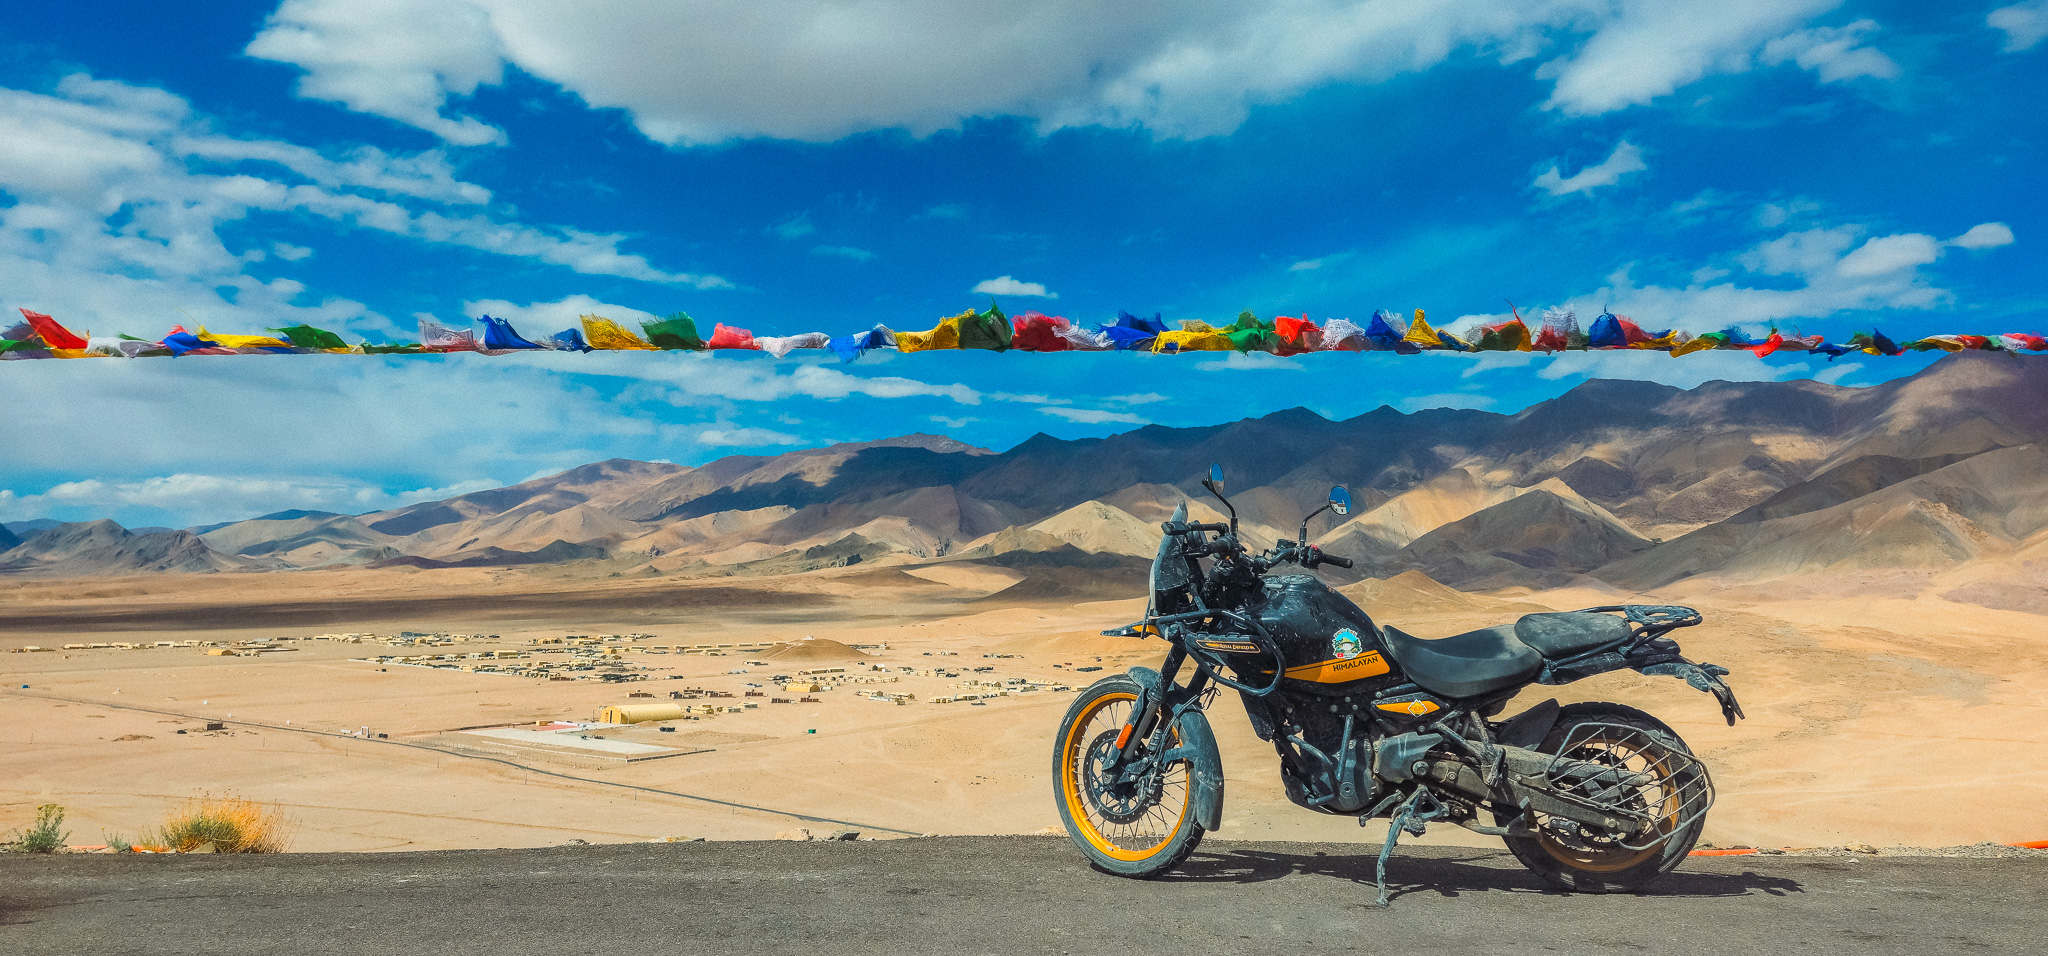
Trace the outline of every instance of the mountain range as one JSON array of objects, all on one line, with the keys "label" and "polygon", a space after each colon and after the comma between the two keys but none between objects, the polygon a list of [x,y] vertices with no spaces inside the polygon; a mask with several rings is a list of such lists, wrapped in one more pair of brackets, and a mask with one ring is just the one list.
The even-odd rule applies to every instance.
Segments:
[{"label": "mountain range", "polygon": [[1159,523],[1184,499],[1203,520],[1221,520],[1220,505],[1199,487],[1211,461],[1224,465],[1231,500],[1253,545],[1291,536],[1334,483],[1349,486],[1355,505],[1348,518],[1318,517],[1310,536],[1376,578],[1414,570],[1463,590],[1556,586],[1590,580],[1632,590],[1879,575],[1899,588],[1942,588],[1951,597],[2048,613],[2048,359],[1959,352],[1910,377],[1863,389],[1808,382],[1709,383],[1687,390],[1639,381],[1593,380],[1513,415],[1471,409],[1377,410],[1339,422],[1299,408],[1232,423],[1186,429],[1153,425],[1102,439],[1063,440],[1040,434],[1003,453],[925,434],[764,456],[730,456],[698,467],[615,459],[506,487],[357,516],[298,510],[187,530],[132,532],[111,521],[17,524],[0,535],[0,573],[46,575],[550,565],[621,574],[698,576],[788,573],[864,562],[905,568],[964,563],[1126,575],[1143,564],[1156,546]]}]

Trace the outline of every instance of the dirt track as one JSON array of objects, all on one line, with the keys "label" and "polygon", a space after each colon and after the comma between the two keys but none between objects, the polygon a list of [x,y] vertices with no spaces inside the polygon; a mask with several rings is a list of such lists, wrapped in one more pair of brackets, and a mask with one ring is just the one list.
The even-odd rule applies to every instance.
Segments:
[{"label": "dirt track", "polygon": [[1501,852],[1450,848],[1406,850],[1390,865],[1391,909],[1372,906],[1373,850],[1361,844],[1210,843],[1178,874],[1151,883],[1123,880],[1088,870],[1063,838],[1007,837],[836,843],[728,842],[418,853],[159,858],[110,856],[0,857],[0,949],[12,954],[157,953],[671,953],[1433,953],[1717,953],[1922,954],[1933,952],[2037,953],[2047,927],[2048,861],[1926,858],[1696,857],[1643,896],[1585,896],[1554,893]]}]

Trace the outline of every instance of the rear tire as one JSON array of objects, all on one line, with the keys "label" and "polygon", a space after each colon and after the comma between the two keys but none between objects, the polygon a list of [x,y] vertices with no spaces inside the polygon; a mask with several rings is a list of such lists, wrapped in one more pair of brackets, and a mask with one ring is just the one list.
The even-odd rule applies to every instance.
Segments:
[{"label": "rear tire", "polygon": [[[1204,833],[1194,815],[1192,766],[1181,760],[1132,785],[1113,785],[1098,773],[1102,756],[1112,748],[1143,689],[1127,675],[1103,679],[1085,689],[1063,718],[1055,744],[1053,774],[1056,803],[1070,838],[1095,867],[1116,875],[1145,880],[1177,867],[1199,844]],[[1178,733],[1169,733],[1169,747]]]},{"label": "rear tire", "polygon": [[[1509,850],[1529,870],[1558,887],[1574,892],[1605,893],[1635,892],[1682,863],[1697,842],[1704,827],[1705,815],[1676,828],[1663,842],[1640,851],[1618,846],[1604,846],[1552,821],[1530,821],[1540,837],[1504,837]],[[1596,702],[1563,706],[1555,727],[1536,750],[1555,755],[1575,726],[1597,723],[1618,724],[1644,731],[1667,747],[1689,754],[1690,750],[1676,732],[1645,712],[1620,704]],[[1674,775],[1664,777],[1665,785],[1679,788],[1704,784]],[[1496,814],[1500,824],[1506,825],[1512,814]]]}]

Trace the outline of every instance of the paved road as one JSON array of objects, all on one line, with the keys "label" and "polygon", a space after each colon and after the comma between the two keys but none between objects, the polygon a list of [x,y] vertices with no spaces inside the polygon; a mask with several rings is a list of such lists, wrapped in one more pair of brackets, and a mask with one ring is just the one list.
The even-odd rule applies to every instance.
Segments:
[{"label": "paved road", "polygon": [[926,838],[868,843],[711,843],[415,853],[242,857],[0,856],[0,952],[11,954],[205,953],[210,954],[436,953],[521,954],[1136,953],[1660,953],[2041,953],[2048,935],[2048,861],[1778,857],[1696,858],[1640,898],[1553,894],[1502,852],[1433,847],[1405,851],[1389,868],[1397,894],[1391,910],[1372,907],[1372,854],[1362,845],[1209,843],[1175,876],[1149,883],[1114,878],[1086,868],[1062,838]]}]

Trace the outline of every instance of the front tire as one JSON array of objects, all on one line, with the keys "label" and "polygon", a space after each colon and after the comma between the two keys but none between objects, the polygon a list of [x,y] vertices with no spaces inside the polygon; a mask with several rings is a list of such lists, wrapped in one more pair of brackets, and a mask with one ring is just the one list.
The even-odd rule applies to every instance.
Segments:
[{"label": "front tire", "polygon": [[[1155,768],[1138,780],[1121,783],[1101,773],[1105,758],[1116,750],[1116,742],[1143,691],[1138,682],[1120,674],[1100,681],[1085,689],[1063,718],[1055,744],[1053,773],[1056,803],[1070,838],[1095,867],[1115,875],[1146,879],[1176,868],[1199,844],[1205,831],[1194,821],[1192,767],[1186,760]],[[1168,747],[1178,744],[1178,728],[1168,731]]]},{"label": "front tire", "polygon": [[[1674,814],[1658,821],[1666,837],[1657,844],[1636,851],[1558,819],[1528,820],[1537,837],[1504,837],[1509,849],[1526,868],[1553,884],[1569,891],[1596,893],[1635,892],[1682,863],[1699,839],[1705,818],[1704,813],[1688,821]],[[1619,704],[1596,702],[1563,706],[1558,722],[1537,750],[1554,755],[1571,740],[1575,757],[1619,762],[1634,759],[1654,772],[1660,764],[1630,754],[1626,743],[1606,740],[1598,730],[1573,732],[1589,724],[1610,724],[1641,731],[1663,746],[1690,755],[1690,750],[1673,730],[1647,713]],[[1693,769],[1660,773],[1644,800],[1653,806],[1661,793],[1694,794],[1694,788],[1710,787],[1703,770]],[[1499,821],[1505,826],[1510,815],[1502,814]]]}]

